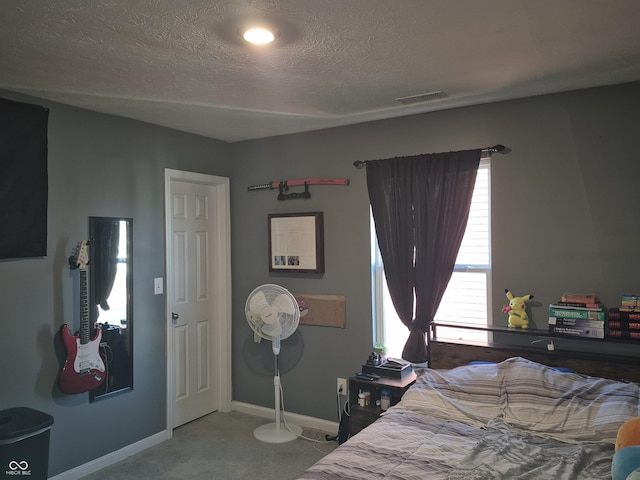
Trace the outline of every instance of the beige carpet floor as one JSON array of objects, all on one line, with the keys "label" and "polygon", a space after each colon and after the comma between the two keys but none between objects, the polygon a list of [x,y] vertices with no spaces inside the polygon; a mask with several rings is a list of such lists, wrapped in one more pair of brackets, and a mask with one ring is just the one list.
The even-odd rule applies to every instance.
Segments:
[{"label": "beige carpet floor", "polygon": [[85,477],[81,480],[139,480],[143,479],[166,480],[244,480],[249,479],[272,480],[293,480],[315,462],[337,447],[337,441],[325,441],[325,434],[335,435],[336,432],[323,432],[316,430],[305,429],[302,435],[319,441],[319,443],[301,438],[282,444],[272,444],[261,442],[254,438],[253,431],[257,426],[271,422],[266,419],[236,412],[224,413],[215,412],[174,430],[173,438],[113,465]]}]

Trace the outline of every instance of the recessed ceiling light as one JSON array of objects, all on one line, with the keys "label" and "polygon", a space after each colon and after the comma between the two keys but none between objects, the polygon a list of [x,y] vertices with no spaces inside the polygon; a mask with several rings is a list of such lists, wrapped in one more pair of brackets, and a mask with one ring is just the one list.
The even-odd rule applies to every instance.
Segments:
[{"label": "recessed ceiling light", "polygon": [[255,44],[262,45],[267,44],[272,42],[275,38],[274,34],[270,31],[262,28],[253,28],[248,30],[243,34],[243,38],[248,42]]}]

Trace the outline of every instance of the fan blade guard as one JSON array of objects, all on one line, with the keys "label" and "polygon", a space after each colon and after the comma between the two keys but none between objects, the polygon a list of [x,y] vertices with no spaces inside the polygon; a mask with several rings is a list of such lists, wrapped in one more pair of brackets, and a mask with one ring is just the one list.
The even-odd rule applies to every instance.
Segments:
[{"label": "fan blade guard", "polygon": [[292,335],[299,325],[300,313],[297,301],[293,295],[284,287],[273,284],[264,284],[254,289],[248,296],[245,306],[245,312],[248,323],[255,333],[268,340],[278,337],[283,340]]}]

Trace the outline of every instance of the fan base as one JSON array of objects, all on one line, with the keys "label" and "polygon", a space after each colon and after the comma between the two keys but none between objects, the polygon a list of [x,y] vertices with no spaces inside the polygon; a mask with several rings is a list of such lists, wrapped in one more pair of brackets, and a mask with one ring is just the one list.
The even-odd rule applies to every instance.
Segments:
[{"label": "fan base", "polygon": [[271,423],[257,427],[254,431],[254,437],[259,440],[268,443],[284,443],[292,441],[302,434],[302,429],[299,425],[287,424],[287,429],[283,426],[278,427],[277,423]]}]

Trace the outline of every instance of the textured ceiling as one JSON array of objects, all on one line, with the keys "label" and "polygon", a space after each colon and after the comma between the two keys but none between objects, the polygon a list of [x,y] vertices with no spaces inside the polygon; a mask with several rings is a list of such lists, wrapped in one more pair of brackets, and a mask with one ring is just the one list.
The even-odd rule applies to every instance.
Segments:
[{"label": "textured ceiling", "polygon": [[[133,118],[230,142],[298,132],[486,102],[636,80],[640,80],[640,0],[533,0],[205,0],[2,0],[0,8],[0,89],[23,93],[93,110]],[[260,21],[278,30],[277,42],[267,47],[246,46],[237,32],[251,21]],[[435,91],[446,93],[427,102],[404,105],[393,99]]]}]

